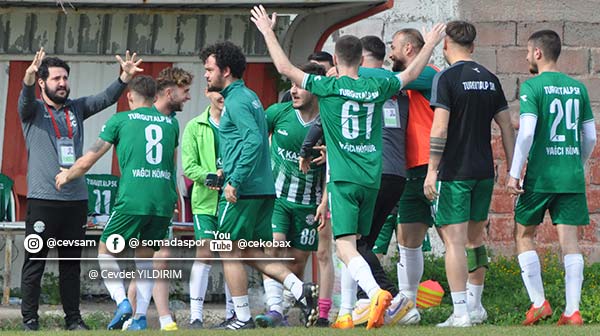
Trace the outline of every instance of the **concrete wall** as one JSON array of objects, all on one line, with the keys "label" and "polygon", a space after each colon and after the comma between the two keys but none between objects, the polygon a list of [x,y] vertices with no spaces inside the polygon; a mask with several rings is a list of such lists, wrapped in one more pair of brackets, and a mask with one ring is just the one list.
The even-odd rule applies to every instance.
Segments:
[{"label": "concrete wall", "polygon": [[[597,14],[600,10],[600,2],[591,0],[571,2],[556,0],[535,0],[526,2],[511,0],[454,0],[450,1],[432,0],[408,1],[397,0],[393,9],[342,29],[332,35],[325,47],[326,51],[332,51],[336,38],[344,34],[354,34],[358,36],[375,35],[382,37],[385,42],[389,42],[394,31],[403,27],[419,28],[424,24],[431,26],[434,22],[458,19],[466,20],[475,23],[478,33],[474,58],[497,74],[501,81],[512,112],[514,123],[517,128],[519,105],[517,98],[520,84],[530,77],[525,59],[527,39],[532,32],[542,29],[552,29],[558,32],[564,44],[559,64],[562,70],[585,83],[588,88],[593,110],[597,121],[600,116],[600,24]],[[513,211],[513,200],[498,183],[495,189],[490,212],[490,224],[488,228],[488,243],[498,253],[511,255],[515,253],[512,233],[514,228]],[[598,242],[600,235],[600,150],[597,146],[587,167],[588,197],[591,225],[580,229],[581,247],[591,260],[600,260],[600,248]],[[540,227],[537,238],[541,249],[555,249],[559,246],[556,231],[547,218],[544,225]],[[505,181],[507,168],[498,128],[494,125],[494,137],[492,142],[500,183]],[[445,66],[439,46],[434,56],[434,62],[441,67]],[[441,245],[434,245],[439,253]]]}]

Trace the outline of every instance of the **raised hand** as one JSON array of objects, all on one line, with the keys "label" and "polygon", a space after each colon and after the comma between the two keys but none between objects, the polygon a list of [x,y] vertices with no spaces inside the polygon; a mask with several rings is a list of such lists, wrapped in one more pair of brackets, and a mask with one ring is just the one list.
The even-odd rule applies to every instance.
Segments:
[{"label": "raised hand", "polygon": [[46,54],[44,49],[43,47],[37,52],[36,53],[32,62],[26,70],[25,75],[23,80],[26,85],[30,86],[34,84],[35,82],[35,76]]},{"label": "raised hand", "polygon": [[437,23],[437,24],[433,26],[431,30],[427,32],[426,33],[424,28],[423,30],[423,34],[426,45],[427,44],[437,45],[443,38],[445,34],[446,25],[442,23]]},{"label": "raised hand", "polygon": [[115,56],[121,67],[122,71],[121,76],[121,80],[125,83],[129,82],[133,77],[137,73],[143,72],[143,69],[138,67],[142,63],[142,59],[136,60],[136,53],[130,56],[129,50],[127,49],[124,61],[119,55],[115,55]]},{"label": "raised hand", "polygon": [[254,7],[251,11],[251,21],[254,22],[258,29],[263,35],[270,31],[273,31],[276,23],[277,14],[274,12],[270,18],[265,8],[261,5]]}]

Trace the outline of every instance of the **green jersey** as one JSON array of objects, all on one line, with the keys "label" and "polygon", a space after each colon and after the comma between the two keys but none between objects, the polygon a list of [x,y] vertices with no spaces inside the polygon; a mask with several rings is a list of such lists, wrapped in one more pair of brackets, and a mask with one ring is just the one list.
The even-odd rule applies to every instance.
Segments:
[{"label": "green jersey", "polygon": [[118,113],[112,116],[105,125],[99,137],[103,140],[115,145],[121,173],[118,194],[114,209],[122,214],[135,215],[146,215],[172,217],[177,197],[175,183],[175,166],[174,157],[178,144],[179,130],[178,121],[174,117],[162,115],[155,107],[143,107],[131,111]]},{"label": "green jersey", "polygon": [[214,135],[215,151],[216,161],[216,165],[217,169],[222,169],[223,165],[222,158],[220,154],[219,131],[219,125],[215,123],[215,122],[209,115],[208,121]]},{"label": "green jersey", "polygon": [[85,178],[88,190],[88,214],[106,215],[110,214],[114,205],[117,195],[119,178],[117,176],[106,174],[86,174]]},{"label": "green jersey", "polygon": [[266,111],[268,128],[271,134],[271,159],[277,197],[298,204],[313,205],[320,201],[321,193],[323,166],[311,165],[311,169],[305,174],[299,170],[299,153],[304,139],[314,121],[304,122],[298,110],[294,109],[291,102],[271,105]]},{"label": "green jersey", "polygon": [[0,174],[0,206],[1,204],[0,213],[0,221],[6,221],[17,220],[13,218],[10,209],[12,186],[13,188],[13,181],[7,176],[3,174]]},{"label": "green jersey", "polygon": [[328,181],[343,181],[350,182],[370,188],[379,188],[382,168],[382,106],[386,100],[398,93],[402,85],[398,77],[382,78],[363,78],[353,79],[345,76],[338,78],[307,74],[304,78],[302,87],[319,97],[320,112],[325,138],[327,145]]},{"label": "green jersey", "polygon": [[549,193],[585,193],[585,184],[584,169],[581,158],[581,135],[582,123],[594,120],[586,87],[578,81],[564,74],[557,72],[545,72],[524,82],[520,90],[520,115],[532,115],[537,118],[533,142],[529,154],[524,186],[531,191]]}]

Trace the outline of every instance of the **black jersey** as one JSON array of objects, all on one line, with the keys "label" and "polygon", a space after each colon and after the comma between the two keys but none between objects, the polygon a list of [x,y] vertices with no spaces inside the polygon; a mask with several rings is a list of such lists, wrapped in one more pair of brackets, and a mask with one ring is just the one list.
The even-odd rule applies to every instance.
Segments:
[{"label": "black jersey", "polygon": [[500,83],[496,76],[481,65],[472,61],[461,61],[440,72],[434,78],[430,103],[433,108],[442,108],[450,111],[446,146],[439,167],[439,180],[453,180],[484,179],[494,177],[493,159],[491,145],[491,121],[496,113],[509,108]]}]

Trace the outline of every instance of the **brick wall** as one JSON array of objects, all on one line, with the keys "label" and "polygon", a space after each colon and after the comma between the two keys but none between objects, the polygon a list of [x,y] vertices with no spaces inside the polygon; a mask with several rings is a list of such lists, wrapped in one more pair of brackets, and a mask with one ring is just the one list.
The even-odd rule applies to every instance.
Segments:
[{"label": "brick wall", "polygon": [[[531,16],[521,15],[509,10],[514,15],[512,19],[505,16],[510,14],[500,14],[498,8],[487,10],[479,6],[475,12],[462,6],[476,6],[479,1],[467,0],[459,2],[459,17],[473,22],[477,26],[478,36],[474,58],[499,76],[509,102],[514,124],[518,128],[519,94],[519,86],[530,77],[525,59],[527,51],[527,40],[532,32],[542,29],[553,29],[560,35],[563,42],[563,48],[559,61],[559,66],[562,71],[580,80],[587,86],[596,120],[600,120],[600,80],[598,76],[600,69],[600,50],[598,43],[600,39],[600,25],[596,22],[579,22],[581,18],[590,20],[589,16],[565,16],[564,12],[559,15],[549,9],[544,16],[545,7],[532,2],[537,11],[527,10],[531,12]],[[580,229],[580,244],[586,254],[594,261],[600,260],[600,248],[598,243],[600,235],[600,150],[597,146],[588,164],[586,178],[588,186],[587,193],[591,225]],[[499,253],[511,255],[515,253],[512,233],[514,229],[513,210],[513,199],[502,188],[496,187],[490,211],[490,224],[488,234],[488,241]],[[543,225],[538,229],[537,239],[540,249],[558,249],[558,240],[555,228],[551,224],[548,215]],[[495,135],[492,142],[497,169],[500,181],[505,181],[507,168],[498,128],[494,125]],[[505,9],[514,1],[500,1]],[[597,13],[600,8],[598,3],[593,10]]]}]

